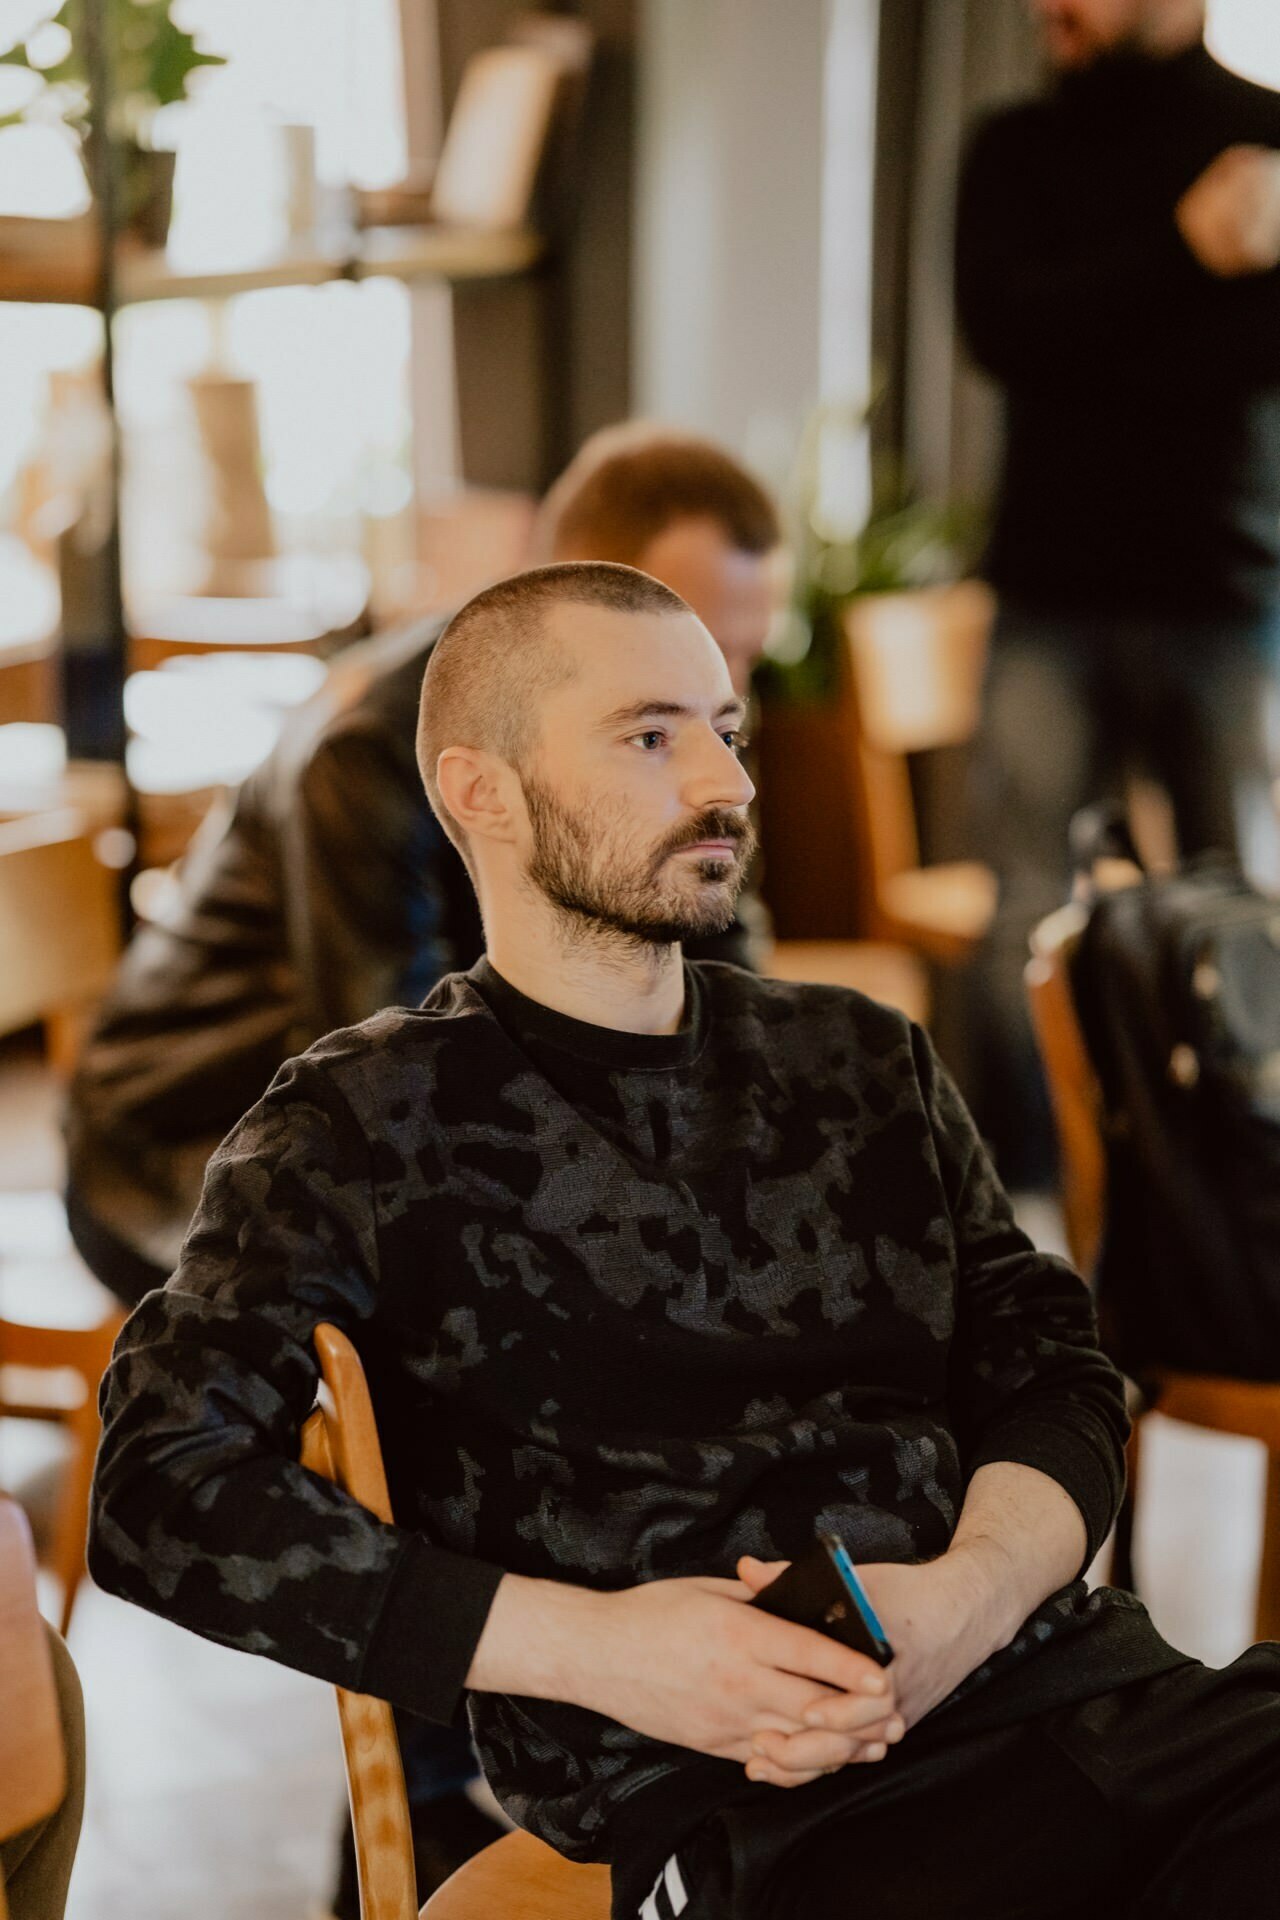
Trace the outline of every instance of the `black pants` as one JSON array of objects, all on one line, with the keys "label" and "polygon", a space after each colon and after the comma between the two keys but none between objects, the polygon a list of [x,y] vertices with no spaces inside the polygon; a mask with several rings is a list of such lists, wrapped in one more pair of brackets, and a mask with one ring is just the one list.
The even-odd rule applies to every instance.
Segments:
[{"label": "black pants", "polygon": [[928,1740],[907,1739],[877,1768],[852,1768],[800,1790],[763,1789],[712,1817],[664,1863],[649,1861],[641,1879],[622,1864],[615,1870],[615,1920],[895,1920],[1230,1920],[1257,1920],[1280,1905],[1280,1646],[1253,1649],[1222,1673],[1194,1663],[1011,1728],[947,1741],[941,1716]]}]

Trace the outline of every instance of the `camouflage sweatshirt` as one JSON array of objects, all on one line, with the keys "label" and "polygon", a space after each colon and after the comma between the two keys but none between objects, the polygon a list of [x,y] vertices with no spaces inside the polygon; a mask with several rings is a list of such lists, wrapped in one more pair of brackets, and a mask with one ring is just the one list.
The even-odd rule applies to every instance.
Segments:
[{"label": "camouflage sweatshirt", "polygon": [[[1084,1514],[1092,1552],[1107,1530],[1120,1488],[1124,1417],[1119,1380],[1095,1348],[1087,1290],[1061,1262],[1038,1254],[1020,1232],[964,1109],[923,1036],[899,1015],[843,990],[762,981],[727,965],[687,966],[686,1022],[675,1035],[634,1035],[580,1023],[523,999],[485,963],[441,983],[419,1011],[394,1010],[327,1038],[290,1063],[215,1155],[176,1275],[126,1323],[107,1382],[90,1562],[98,1582],[203,1634],[442,1721],[451,1718],[502,1571],[608,1588],[690,1573],[731,1574],[737,1555],[795,1556],[824,1522],[865,1562],[932,1557],[947,1548],[970,1475],[985,1461],[1022,1461],[1058,1479]],[[609,1856],[645,1788],[689,1808],[742,1789],[742,1770],[649,1740],[582,1708],[482,1694],[469,1703],[487,1774],[514,1817],[571,1854]],[[1054,1598],[972,1682],[1021,1714],[1172,1663],[1135,1603],[1073,1588]],[[312,1329],[323,1318],[351,1333],[369,1371],[398,1524],[387,1526],[296,1464],[300,1429],[316,1395]],[[1009,1688],[1010,1667],[1041,1676]]]}]

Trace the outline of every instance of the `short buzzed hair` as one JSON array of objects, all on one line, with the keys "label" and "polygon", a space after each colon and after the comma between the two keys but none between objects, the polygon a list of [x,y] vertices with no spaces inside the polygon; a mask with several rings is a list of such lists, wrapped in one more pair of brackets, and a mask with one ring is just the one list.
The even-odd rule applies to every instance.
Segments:
[{"label": "short buzzed hair", "polygon": [[452,618],[431,650],[422,688],[417,736],[417,759],[429,801],[446,834],[474,872],[467,840],[443,801],[436,775],[439,757],[448,747],[463,746],[493,753],[517,769],[523,765],[536,738],[538,704],[542,696],[571,677],[571,662],[547,631],[546,614],[560,603],[595,606],[622,613],[691,614],[687,604],[669,588],[631,566],[594,562],[549,565],[520,573],[479,592]]},{"label": "short buzzed hair", "polygon": [[535,549],[541,557],[575,552],[600,560],[635,565],[650,544],[677,521],[711,519],[734,549],[756,555],[768,554],[781,542],[778,512],[762,486],[743,466],[711,441],[669,427],[633,422],[603,429],[591,437],[546,495],[535,526]]}]

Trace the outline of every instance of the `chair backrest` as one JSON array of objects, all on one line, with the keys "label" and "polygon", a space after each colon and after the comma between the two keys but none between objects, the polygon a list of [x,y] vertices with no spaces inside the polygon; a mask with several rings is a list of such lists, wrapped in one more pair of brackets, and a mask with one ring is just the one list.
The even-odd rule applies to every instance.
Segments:
[{"label": "chair backrest", "polygon": [[1086,1048],[1073,998],[1070,975],[1071,957],[1085,925],[1085,909],[1073,903],[1055,911],[1033,930],[1025,979],[1032,1021],[1045,1071],[1059,1136],[1064,1217],[1068,1244],[1077,1267],[1086,1277],[1091,1273],[1100,1247],[1106,1200],[1106,1174],[1101,1090]]},{"label": "chair backrest", "polygon": [[[34,1555],[26,1517],[14,1501],[0,1495],[0,1841],[9,1838],[54,1813],[66,1793],[66,1764],[56,1686],[46,1635],[37,1607]],[[0,1885],[0,1914],[4,1911],[3,1889]]]},{"label": "chair backrest", "polygon": [[968,580],[949,586],[856,597],[845,614],[851,698],[852,752],[860,813],[859,836],[874,887],[919,864],[919,848],[907,755],[967,742],[977,730],[994,597],[984,583]]},{"label": "chair backrest", "polygon": [[589,23],[563,15],[534,12],[515,17],[508,25],[503,44],[478,50],[466,63],[448,123],[431,190],[431,217],[443,223],[496,232],[525,225],[550,171],[563,174],[595,44],[595,34]]},{"label": "chair backrest", "polygon": [[56,1012],[90,1002],[105,989],[120,948],[120,929],[116,875],[96,858],[91,836],[74,810],[0,820],[0,1033],[8,1033]]},{"label": "chair backrest", "polygon": [[517,228],[525,221],[550,131],[561,74],[555,59],[542,48],[527,45],[495,47],[478,52],[468,61],[450,118],[432,190],[432,213],[438,221],[490,231]]},{"label": "chair backrest", "polygon": [[[417,1920],[418,1911],[410,1818],[394,1718],[388,1702],[338,1689],[338,1706],[355,1842],[362,1920]],[[315,1342],[326,1392],[303,1429],[302,1465],[338,1484],[381,1519],[391,1522],[391,1508],[373,1409],[359,1356],[347,1337],[334,1327],[323,1323],[316,1329]]]}]

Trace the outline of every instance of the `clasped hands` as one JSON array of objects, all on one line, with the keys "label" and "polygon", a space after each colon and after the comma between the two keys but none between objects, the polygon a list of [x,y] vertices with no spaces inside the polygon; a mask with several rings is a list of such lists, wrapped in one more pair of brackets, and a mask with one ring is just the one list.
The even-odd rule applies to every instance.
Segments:
[{"label": "clasped hands", "polygon": [[789,1623],[744,1604],[780,1573],[786,1564],[740,1559],[737,1580],[685,1578],[654,1582],[610,1596],[611,1677],[587,1702],[645,1733],[740,1763],[751,1780],[793,1788],[851,1764],[878,1762],[993,1649],[984,1625],[982,1592],[959,1556],[919,1565],[880,1564],[858,1568],[896,1653],[887,1670],[823,1634]]}]

